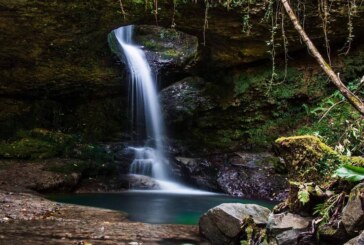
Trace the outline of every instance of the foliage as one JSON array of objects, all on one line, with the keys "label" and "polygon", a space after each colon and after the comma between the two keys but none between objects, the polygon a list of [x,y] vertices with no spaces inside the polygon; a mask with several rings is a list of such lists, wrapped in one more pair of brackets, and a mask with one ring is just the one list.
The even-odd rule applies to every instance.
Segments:
[{"label": "foliage", "polygon": [[75,138],[69,135],[67,135],[57,132],[52,132],[47,130],[41,129],[36,129],[28,131],[18,131],[15,139],[11,142],[0,142],[0,156],[7,158],[37,159],[43,158],[48,158],[63,155],[61,154],[67,155],[72,148],[75,142]]},{"label": "foliage", "polygon": [[[297,135],[312,134],[321,136],[328,144],[333,146],[338,152],[349,156],[354,155],[364,155],[364,138],[361,136],[364,135],[364,118],[346,102],[341,94],[337,90],[330,95],[330,96],[323,99],[317,106],[311,107],[304,105],[305,110],[313,124],[304,126],[297,130]],[[363,92],[361,88],[362,84],[357,79],[349,83],[348,87],[353,91],[359,94]]]},{"label": "foliage", "polygon": [[0,157],[7,158],[34,159],[42,159],[54,157],[70,157],[84,160],[91,159],[97,162],[108,161],[112,158],[100,145],[88,144],[83,143],[81,139],[73,135],[64,134],[60,132],[48,131],[50,130],[36,128],[32,130],[26,131],[22,130],[17,133],[16,137],[9,142],[0,142]]},{"label": "foliage", "polygon": [[314,187],[314,183],[310,183],[296,182],[292,181],[291,180],[290,185],[296,186],[300,189],[298,189],[297,197],[300,202],[304,205],[308,203],[310,200],[310,195],[315,194],[320,194],[320,189],[318,186]]},{"label": "foliage", "polygon": [[266,229],[261,228],[256,225],[253,220],[252,216],[248,216],[244,218],[241,225],[241,228],[243,235],[240,239],[240,244],[242,245],[257,244],[268,244],[267,238],[268,240],[268,238]]},{"label": "foliage", "polygon": [[322,219],[321,221],[321,225],[327,223],[330,219],[333,214],[337,213],[337,209],[341,207],[340,204],[344,201],[345,193],[343,192],[339,194],[335,194],[328,198],[325,202],[318,204],[315,206],[313,214],[315,215],[319,215]]},{"label": "foliage", "polygon": [[335,171],[334,177],[340,177],[345,179],[351,182],[356,182],[360,181],[364,179],[364,168],[362,167],[354,166],[347,164],[345,164],[343,165]]}]

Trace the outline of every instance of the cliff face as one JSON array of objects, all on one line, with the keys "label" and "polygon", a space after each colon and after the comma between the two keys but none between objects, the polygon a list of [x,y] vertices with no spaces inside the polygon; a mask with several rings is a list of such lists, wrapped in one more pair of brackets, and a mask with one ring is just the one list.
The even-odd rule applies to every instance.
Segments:
[{"label": "cliff face", "polygon": [[[206,46],[202,45],[205,7],[201,1],[196,4],[184,1],[177,1],[176,11],[174,13],[172,1],[159,1],[157,21],[153,13],[152,1],[129,1],[123,1],[123,6],[127,16],[123,18],[118,1],[105,0],[101,1],[70,1],[0,0],[0,28],[2,35],[0,42],[0,102],[0,129],[0,135],[8,136],[20,128],[43,127],[71,132],[79,132],[93,139],[104,139],[114,136],[118,137],[127,130],[126,105],[126,76],[121,66],[117,64],[107,44],[107,34],[112,30],[127,23],[154,24],[170,27],[174,19],[175,29],[199,37],[199,62],[186,72],[204,78],[216,88],[208,90],[221,99],[218,103],[223,104],[220,109],[208,113],[217,113],[218,117],[230,117],[248,107],[253,108],[263,102],[254,100],[253,91],[244,89],[238,91],[240,98],[248,98],[243,107],[236,106],[235,97],[223,96],[234,88],[237,77],[246,76],[245,67],[250,66],[248,74],[256,74],[261,70],[254,68],[260,61],[270,57],[266,41],[270,39],[270,22],[262,22],[267,6],[258,2],[249,6],[250,10],[251,36],[243,32],[244,24],[244,5],[235,6],[229,10],[220,4],[212,5],[208,12],[208,28],[205,32],[205,40]],[[331,4],[329,37],[332,45],[337,43],[341,45],[348,35],[347,20],[347,4],[334,0]],[[317,3],[313,2],[306,6],[305,24],[311,37],[322,45],[323,35],[320,18],[316,13]],[[300,50],[302,45],[286,18],[286,33],[290,50]],[[160,75],[167,80],[164,84],[171,84],[180,79],[181,75],[166,76]],[[354,30],[360,30],[364,22],[363,18],[354,18]],[[252,78],[243,78],[239,86],[250,87],[244,81],[254,82]],[[269,120],[272,116],[268,112],[261,116],[262,120]],[[243,120],[248,121],[254,111],[250,110]],[[204,131],[214,131],[217,127],[224,131],[225,127],[221,125]],[[358,16],[362,13],[362,7],[358,8]],[[282,53],[282,47],[278,47],[277,51]],[[194,116],[194,120],[200,121],[198,116]],[[277,43],[281,39],[277,33]],[[262,78],[257,84],[267,80]],[[148,49],[144,39],[143,45]],[[292,108],[289,102],[286,107]],[[223,101],[230,101],[228,105]]]},{"label": "cliff face", "polygon": [[[69,131],[78,131],[98,138],[101,134],[114,133],[121,130],[125,107],[120,97],[122,93],[123,77],[122,70],[113,65],[106,38],[108,32],[121,24],[120,17],[117,12],[118,6],[109,1],[79,1],[75,2],[63,1],[42,1],[21,0],[17,1],[0,1],[0,28],[2,33],[0,49],[1,83],[0,89],[1,101],[0,112],[1,134],[5,136],[10,135],[19,128],[30,128],[38,126]],[[99,131],[96,135],[91,131]]]}]

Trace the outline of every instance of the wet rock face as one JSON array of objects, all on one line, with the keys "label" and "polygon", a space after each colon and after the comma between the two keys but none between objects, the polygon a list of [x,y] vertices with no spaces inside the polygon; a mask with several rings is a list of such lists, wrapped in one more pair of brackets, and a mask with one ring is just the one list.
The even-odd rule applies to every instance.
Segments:
[{"label": "wet rock face", "polygon": [[0,2],[1,20],[1,31],[4,37],[0,42],[0,65],[5,68],[1,70],[2,83],[0,87],[0,95],[24,95],[31,97],[77,95],[87,93],[112,94],[121,89],[121,83],[119,79],[121,73],[117,68],[112,66],[110,58],[110,53],[107,48],[106,37],[109,30],[121,23],[117,13],[118,6],[111,1],[97,2],[81,1],[77,3],[63,2],[40,2],[27,0],[21,1],[8,1],[4,0]]},{"label": "wet rock face", "polygon": [[160,190],[161,188],[157,181],[156,180],[150,177],[141,175],[137,175],[131,174],[133,175],[121,176],[121,178],[127,181],[129,189],[146,190]]},{"label": "wet rock face", "polygon": [[230,195],[247,198],[257,198],[269,200],[283,201],[287,195],[285,191],[287,184],[284,174],[278,174],[273,165],[275,158],[267,153],[261,153],[257,154],[249,153],[240,153],[236,154],[229,154],[215,155],[204,158],[196,158],[176,157],[176,165],[179,169],[180,177],[188,183],[192,183],[199,188],[215,191],[221,191]]},{"label": "wet rock face", "polygon": [[165,120],[169,124],[182,123],[198,114],[213,108],[216,106],[215,102],[211,96],[207,95],[206,90],[206,85],[205,81],[201,78],[197,77],[187,77],[162,90],[159,95]]},{"label": "wet rock face", "polygon": [[250,154],[245,154],[246,158],[236,157],[230,159],[231,164],[220,169],[217,176],[217,180],[220,188],[225,192],[231,195],[242,197],[251,198],[255,197],[279,201],[284,199],[285,197],[284,189],[287,183],[284,175],[277,174],[274,169],[268,155]]},{"label": "wet rock face", "polygon": [[241,230],[241,223],[244,218],[251,216],[255,224],[265,226],[268,221],[268,217],[270,210],[259,205],[251,204],[230,203],[228,204],[222,204],[218,206],[211,209],[201,217],[199,223],[199,227],[200,233],[210,241],[212,245],[229,244],[236,244],[238,237],[237,237]]},{"label": "wet rock face", "polygon": [[195,158],[179,157],[175,157],[175,167],[179,171],[175,171],[179,177],[185,181],[185,182],[204,189],[211,191],[219,191],[221,190],[216,180],[216,176],[219,168],[219,166],[216,162],[206,159]]}]

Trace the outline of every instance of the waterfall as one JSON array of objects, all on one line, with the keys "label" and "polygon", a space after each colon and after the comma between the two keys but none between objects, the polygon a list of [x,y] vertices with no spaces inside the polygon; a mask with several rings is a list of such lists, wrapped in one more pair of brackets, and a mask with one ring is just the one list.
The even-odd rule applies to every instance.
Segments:
[{"label": "waterfall", "polygon": [[133,26],[129,25],[117,29],[113,31],[114,36],[121,49],[128,67],[130,74],[129,97],[130,95],[132,122],[136,124],[143,120],[142,124],[145,124],[146,130],[146,138],[154,140],[154,148],[148,147],[128,147],[135,152],[135,158],[131,165],[130,172],[136,174],[148,175],[161,180],[167,180],[166,168],[162,166],[166,160],[163,151],[162,137],[163,133],[163,123],[161,119],[161,112],[158,99],[157,92],[155,85],[156,83],[153,78],[153,74],[145,55],[141,48],[133,44],[132,40],[133,30]]},{"label": "waterfall", "polygon": [[156,83],[150,66],[142,49],[133,43],[132,39],[133,31],[133,25],[120,27],[109,34],[109,44],[112,51],[118,55],[120,59],[126,61],[130,74],[129,94],[131,106],[132,123],[139,124],[141,120],[145,127],[145,138],[154,140],[153,146],[133,147],[127,147],[134,152],[134,159],[130,167],[130,173],[133,174],[145,175],[154,177],[164,191],[176,193],[204,194],[209,192],[200,191],[188,188],[180,184],[176,183],[168,178],[168,161],[164,153],[162,137],[164,132],[164,128],[157,94]]}]

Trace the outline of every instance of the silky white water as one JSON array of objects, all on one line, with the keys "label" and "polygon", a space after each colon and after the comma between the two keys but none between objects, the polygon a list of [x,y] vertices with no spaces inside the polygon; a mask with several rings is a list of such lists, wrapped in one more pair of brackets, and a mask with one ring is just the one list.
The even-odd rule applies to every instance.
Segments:
[{"label": "silky white water", "polygon": [[130,72],[130,78],[129,93],[131,104],[131,108],[132,122],[138,123],[142,120],[145,120],[146,134],[146,139],[151,139],[154,143],[153,147],[129,147],[128,149],[134,151],[134,159],[130,168],[130,173],[135,174],[151,176],[157,180],[163,190],[168,190],[178,192],[193,192],[193,189],[185,187],[170,180],[166,171],[168,163],[163,151],[163,147],[162,138],[164,131],[163,121],[161,119],[161,112],[156,89],[156,83],[150,66],[143,51],[140,47],[133,44],[132,40],[133,30],[133,26],[129,25],[117,29],[113,31],[116,39],[121,49]]}]

